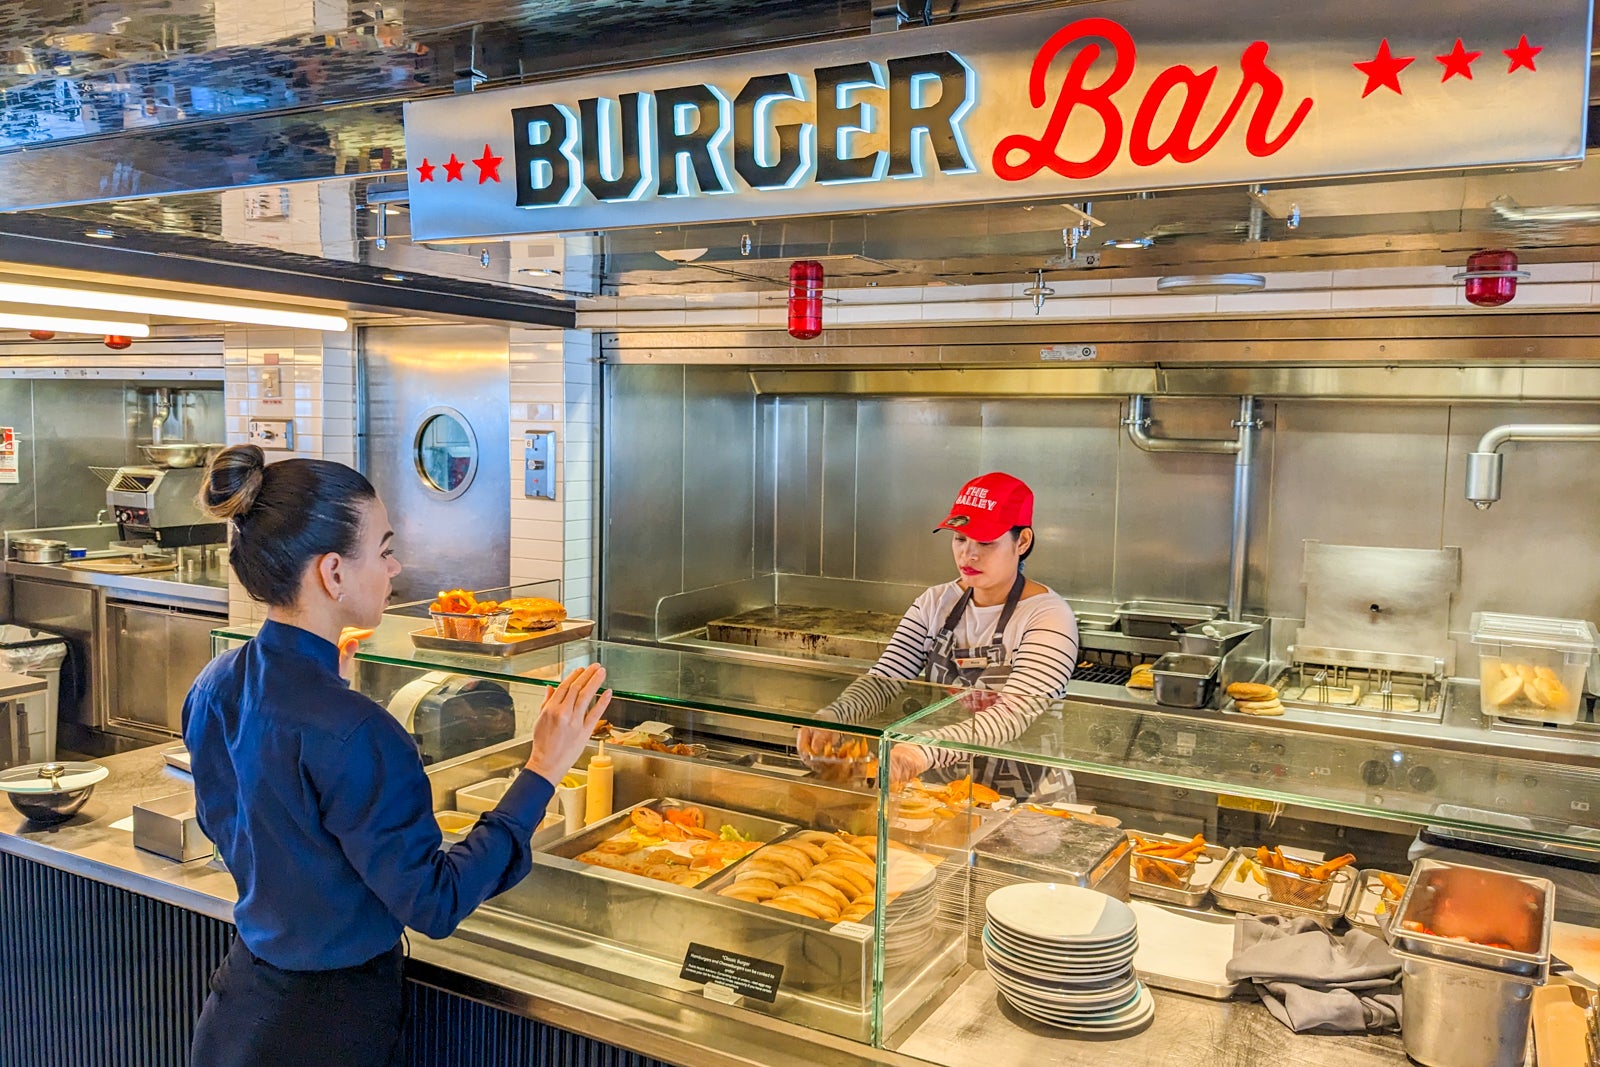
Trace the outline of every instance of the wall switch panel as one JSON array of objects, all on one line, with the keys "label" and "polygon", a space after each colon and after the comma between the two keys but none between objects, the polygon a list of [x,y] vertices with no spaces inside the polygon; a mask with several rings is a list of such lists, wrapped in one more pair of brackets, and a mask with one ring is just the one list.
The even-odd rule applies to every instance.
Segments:
[{"label": "wall switch panel", "polygon": [[248,424],[248,443],[254,444],[267,451],[293,451],[294,445],[293,420],[251,419]]}]

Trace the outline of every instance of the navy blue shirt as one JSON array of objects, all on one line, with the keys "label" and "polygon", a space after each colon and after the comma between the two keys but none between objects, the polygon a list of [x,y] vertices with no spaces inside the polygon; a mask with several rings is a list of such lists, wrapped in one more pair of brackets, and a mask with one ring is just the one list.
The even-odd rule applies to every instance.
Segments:
[{"label": "navy blue shirt", "polygon": [[446,936],[484,900],[518,883],[532,868],[529,841],[553,793],[553,785],[530,771],[519,775],[496,809],[482,816],[465,840],[446,851],[432,809],[430,790],[416,745],[396,719],[376,702],[351,690],[339,673],[337,647],[306,630],[268,621],[253,640],[216,658],[199,675],[184,704],[184,739],[191,754],[200,825],[215,844],[238,884],[235,926],[251,952],[278,968],[321,971],[360,964],[392,948],[406,926],[436,938]]}]

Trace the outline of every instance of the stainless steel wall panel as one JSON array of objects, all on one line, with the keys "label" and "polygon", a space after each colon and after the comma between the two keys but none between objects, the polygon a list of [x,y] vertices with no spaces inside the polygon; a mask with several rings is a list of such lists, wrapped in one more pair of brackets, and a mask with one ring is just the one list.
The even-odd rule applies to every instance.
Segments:
[{"label": "stainless steel wall panel", "polygon": [[781,573],[819,574],[821,568],[822,492],[822,452],[821,443],[824,399],[814,397],[788,397],[762,402],[759,416],[771,422],[774,434],[775,463],[774,474],[775,489],[774,508],[776,570]]},{"label": "stainless steel wall panel", "polygon": [[[1465,497],[1465,459],[1485,431],[1504,423],[1600,423],[1600,405],[1510,405],[1454,408],[1452,412],[1442,490],[1442,544],[1462,547],[1462,586],[1452,608],[1452,631],[1467,631],[1472,611],[1483,610],[1600,620],[1600,492],[1596,491],[1596,472],[1600,467],[1600,444],[1593,442],[1512,442],[1504,448],[1503,498],[1486,511],[1478,511]],[[1461,646],[1463,666],[1471,670],[1470,646]]]},{"label": "stainless steel wall panel", "polygon": [[[91,465],[116,465],[145,460],[132,441],[137,438],[149,441],[150,423],[139,427],[132,424],[139,405],[133,402],[136,391],[116,382],[53,380],[38,380],[33,383],[35,420],[31,458],[38,496],[37,526],[68,525],[92,520],[98,510],[105,507],[105,484],[87,468]],[[213,390],[216,406],[221,409],[221,390]]]},{"label": "stainless steel wall panel", "polygon": [[[439,588],[493,588],[509,582],[510,538],[509,518],[510,480],[508,331],[494,325],[363,328],[359,338],[368,386],[369,477],[385,502],[397,537],[397,552],[404,568],[395,582],[396,599],[409,600],[431,597]],[[447,500],[425,488],[414,458],[414,441],[427,411],[440,405],[456,409],[465,417],[478,443],[478,464],[475,478],[461,496]]]},{"label": "stainless steel wall panel", "polygon": [[606,614],[606,635],[612,638],[655,638],[655,604],[663,597],[684,591],[684,504],[685,368],[679,367],[628,366],[607,369],[605,390],[607,439],[604,451],[605,524],[602,606]]},{"label": "stainless steel wall panel", "polygon": [[[1119,404],[1117,400],[1020,400],[982,402],[981,471],[1002,470],[1024,479],[1035,491],[1035,530],[1038,544],[1027,564],[1030,575],[1067,596],[1110,597],[1117,535],[1116,529]],[[959,485],[949,487],[946,508]]]},{"label": "stainless steel wall panel", "polygon": [[755,401],[746,372],[735,370],[709,370],[686,377],[682,484],[683,500],[683,589],[693,589],[749,578],[753,575],[755,511]]},{"label": "stainless steel wall panel", "polygon": [[[1226,455],[1144,452],[1122,433],[1117,440],[1116,564],[1111,599],[1122,600],[1154,598],[1217,604],[1227,603],[1229,549],[1231,540],[1234,457]],[[1233,439],[1230,421],[1238,417],[1238,401],[1164,398],[1151,406],[1153,436]]]},{"label": "stainless steel wall panel", "polygon": [[1278,403],[1274,417],[1275,454],[1271,485],[1272,512],[1269,526],[1265,605],[1269,614],[1300,618],[1305,606],[1301,580],[1304,540],[1339,544],[1415,548],[1443,548],[1441,514],[1446,492],[1446,455],[1451,409],[1444,405],[1411,406],[1372,403],[1295,401]]},{"label": "stainless steel wall panel", "polygon": [[0,424],[14,427],[19,446],[18,461],[19,481],[13,484],[0,483],[0,525],[12,529],[39,527],[33,470],[33,460],[37,450],[34,430],[32,382],[23,380],[0,380]]},{"label": "stainless steel wall panel", "polygon": [[946,514],[962,483],[981,472],[982,428],[980,407],[970,400],[875,399],[863,401],[858,418],[859,437],[856,578],[868,581],[906,582],[928,584],[951,579],[955,571],[947,538],[929,533]]},{"label": "stainless steel wall panel", "polygon": [[849,398],[825,398],[822,402],[822,435],[821,444],[822,478],[821,508],[819,514],[821,529],[821,556],[819,574],[828,577],[855,578],[858,529],[857,519],[860,502],[858,498],[859,446],[858,404]]}]

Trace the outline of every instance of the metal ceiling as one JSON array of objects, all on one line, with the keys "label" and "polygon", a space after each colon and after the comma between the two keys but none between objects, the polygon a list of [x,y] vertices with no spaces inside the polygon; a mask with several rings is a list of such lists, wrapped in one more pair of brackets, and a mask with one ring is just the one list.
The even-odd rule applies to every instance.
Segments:
[{"label": "metal ceiling", "polygon": [[[125,247],[177,253],[184,263],[236,262],[287,275],[332,278],[347,267],[269,250],[222,251],[221,188],[296,180],[401,181],[400,100],[450,91],[463,79],[489,87],[592,69],[869,31],[875,12],[869,0],[426,0],[263,5],[243,0],[113,0],[64,4],[50,0],[0,0],[0,209],[76,203],[0,220],[0,230],[61,244],[98,225],[118,232]],[[864,216],[619,231],[603,234],[605,291],[627,295],[775,291],[793,258],[824,258],[831,288],[1017,282],[1044,268],[1047,284],[1085,270],[1115,277],[1235,270],[1325,270],[1337,267],[1460,265],[1478,247],[1510,246],[1531,263],[1600,259],[1600,164],[1579,169],[1274,187],[1257,196],[1237,187],[1096,200],[1091,211],[1102,223],[1069,262],[1062,231],[1078,217],[1060,201],[884,212]],[[375,248],[375,213],[359,212],[361,305],[417,307],[419,286],[446,295],[479,294],[488,305],[545,307],[586,287],[554,277],[507,276],[503,256],[486,272],[471,252],[409,248],[404,206],[388,221],[389,250]],[[1035,5],[1002,0],[937,0],[930,10],[938,20]],[[1149,247],[1109,248],[1106,241],[1138,239]],[[304,8],[306,26],[285,21],[290,8]],[[689,263],[661,256],[700,250]],[[397,269],[409,275],[403,284],[382,279]]]}]

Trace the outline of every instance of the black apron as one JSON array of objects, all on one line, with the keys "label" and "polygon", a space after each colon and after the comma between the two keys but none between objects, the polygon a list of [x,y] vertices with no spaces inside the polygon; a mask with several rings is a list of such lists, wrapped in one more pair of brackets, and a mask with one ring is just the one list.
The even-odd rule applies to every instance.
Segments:
[{"label": "black apron", "polygon": [[[1004,634],[1020,600],[1027,581],[1019,569],[987,645],[956,648],[953,633],[973,600],[973,590],[968,587],[948,614],[933,641],[924,675],[929,682],[987,693],[999,693],[1011,674],[1009,654],[1004,645]],[[1044,802],[1071,798],[1071,780],[1059,770],[1028,762],[977,756],[972,759],[973,780],[1014,799]],[[932,780],[947,782],[956,779],[958,766],[930,769],[924,776]],[[975,698],[975,694],[964,697],[975,712],[992,703],[994,698]]]}]

